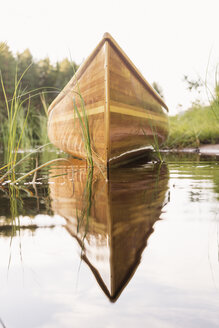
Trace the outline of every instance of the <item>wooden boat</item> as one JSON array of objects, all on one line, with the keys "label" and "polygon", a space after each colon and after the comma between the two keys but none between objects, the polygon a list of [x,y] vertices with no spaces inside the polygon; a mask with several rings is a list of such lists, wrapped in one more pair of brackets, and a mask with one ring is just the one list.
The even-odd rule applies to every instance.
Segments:
[{"label": "wooden boat", "polygon": [[168,170],[166,166],[148,164],[133,171],[133,168],[118,168],[110,170],[108,182],[97,168],[89,171],[72,163],[64,163],[51,169],[49,181],[51,202],[51,207],[55,214],[62,216],[66,221],[66,229],[77,242],[79,255],[88,266],[103,291],[110,301],[115,302],[133,276],[140,263],[142,253],[147,245],[148,238],[153,232],[153,226],[160,217],[168,185]]},{"label": "wooden boat", "polygon": [[[87,158],[88,155],[82,131],[82,124],[85,125],[85,115],[88,121],[88,127],[90,138],[90,148],[94,162],[108,166],[135,158],[143,153],[153,145],[162,143],[168,135],[168,119],[163,109],[169,110],[161,98],[149,84],[112,37],[109,33],[105,33],[103,38],[91,54],[80,67],[74,76],[48,108],[48,134],[52,143],[64,151],[80,158]],[[83,113],[82,96],[86,114]],[[80,114],[82,120],[78,119]],[[78,109],[78,114],[76,111],[76,106]]]}]

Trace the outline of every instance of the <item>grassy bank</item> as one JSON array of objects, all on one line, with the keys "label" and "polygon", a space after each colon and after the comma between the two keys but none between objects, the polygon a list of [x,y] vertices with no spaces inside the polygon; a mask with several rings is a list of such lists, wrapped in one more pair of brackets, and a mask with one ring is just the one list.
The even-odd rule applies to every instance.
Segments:
[{"label": "grassy bank", "polygon": [[213,108],[209,106],[210,107],[205,107],[197,106],[199,107],[194,107],[182,113],[172,117],[169,117],[170,131],[168,139],[164,146],[168,148],[198,147],[202,144],[212,144],[219,143],[219,121],[217,111],[219,114],[219,106]]}]

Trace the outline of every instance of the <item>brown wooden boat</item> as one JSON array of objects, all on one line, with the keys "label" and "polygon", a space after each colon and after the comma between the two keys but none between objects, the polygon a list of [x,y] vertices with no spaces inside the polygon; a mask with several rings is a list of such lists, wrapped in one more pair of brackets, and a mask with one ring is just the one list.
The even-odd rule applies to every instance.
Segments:
[{"label": "brown wooden boat", "polygon": [[[48,134],[52,143],[64,151],[80,158],[87,158],[88,154],[86,143],[83,133],[83,128],[89,130],[90,141],[89,145],[94,163],[101,163],[105,166],[126,161],[141,155],[153,145],[162,143],[168,135],[168,119],[163,109],[168,109],[161,97],[154,90],[115,41],[110,34],[105,33],[103,38],[91,54],[80,67],[73,77],[49,107],[48,114]],[[87,128],[85,119],[88,120]]]},{"label": "brown wooden boat", "polygon": [[147,245],[148,238],[153,232],[153,226],[160,217],[168,185],[168,170],[166,166],[148,164],[133,170],[133,167],[118,168],[110,170],[108,182],[98,170],[88,170],[84,167],[68,164],[66,162],[50,169],[50,189],[51,205],[53,212],[65,218],[67,230],[78,243],[79,247],[79,255],[90,268],[102,290],[111,301],[115,302],[134,274],[141,260],[142,253]]}]

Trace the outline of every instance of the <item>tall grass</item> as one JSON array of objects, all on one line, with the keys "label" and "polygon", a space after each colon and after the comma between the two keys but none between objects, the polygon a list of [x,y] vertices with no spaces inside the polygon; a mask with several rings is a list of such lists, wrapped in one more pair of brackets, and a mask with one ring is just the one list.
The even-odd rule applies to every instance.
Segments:
[{"label": "tall grass", "polygon": [[[8,163],[12,166],[16,163],[17,156],[17,152],[21,143],[22,138],[24,134],[26,124],[29,113],[30,107],[30,101],[29,97],[22,100],[22,93],[20,89],[21,80],[29,68],[29,65],[18,80],[17,73],[16,69],[14,91],[12,99],[9,101],[7,97],[6,91],[4,86],[3,77],[0,71],[0,79],[4,97],[7,114],[7,120],[3,126],[4,140],[4,146],[6,150],[7,148],[6,155],[6,159]],[[26,113],[24,115],[24,108],[23,106],[25,102],[28,102],[27,109]],[[20,128],[20,134],[17,133]]]},{"label": "tall grass", "polygon": [[[4,181],[5,176],[9,176],[9,181],[16,181],[15,177],[14,170],[17,165],[23,161],[17,162],[17,158],[19,149],[33,148],[36,144],[36,142],[46,144],[48,140],[47,131],[47,106],[44,94],[47,93],[61,91],[56,88],[47,88],[52,90],[42,92],[42,88],[38,88],[29,92],[21,90],[22,79],[31,66],[31,63],[24,71],[19,78],[17,73],[18,69],[16,68],[14,83],[14,90],[12,98],[8,99],[2,75],[0,70],[0,82],[4,98],[6,115],[3,120],[0,130],[3,142],[4,156],[4,160],[7,164],[3,167],[9,169],[4,175],[0,177],[0,182]],[[36,97],[36,95],[40,97],[45,114],[33,114],[34,111],[32,107],[31,120],[28,118],[31,110],[30,104],[31,98]],[[33,154],[36,151],[32,151]]]},{"label": "tall grass", "polygon": [[[82,110],[79,110],[78,105],[77,107],[75,96],[73,99],[74,111],[76,114],[78,118],[81,130],[81,134],[85,149],[87,157],[87,162],[90,167],[93,167],[93,160],[91,142],[89,127],[89,122],[87,112],[85,106],[84,100],[81,93],[76,73],[75,66],[72,60],[71,58],[71,60],[71,64],[75,80],[76,80],[77,92],[75,92],[75,93],[80,100],[80,109]],[[70,54],[70,59],[71,57],[71,55]]]},{"label": "tall grass", "polygon": [[[160,149],[160,143],[159,143],[157,131],[156,126],[153,125],[153,121],[151,118],[148,122],[151,130],[153,139],[152,138],[151,145],[153,148],[154,152],[154,156],[152,156],[152,158],[154,157],[156,161],[163,163],[163,158]],[[142,129],[143,133],[147,139],[149,138],[147,134],[143,128]]]},{"label": "tall grass", "polygon": [[218,73],[218,64],[215,71],[215,80],[214,93],[211,93],[211,109],[213,112],[217,121],[219,121],[219,90]]},{"label": "tall grass", "polygon": [[87,161],[90,167],[94,166],[93,165],[93,161],[91,145],[91,141],[89,129],[89,123],[87,113],[85,108],[84,101],[81,95],[82,94],[79,94],[81,105],[81,110],[80,112],[76,104],[75,98],[73,99],[74,109],[77,115],[79,122],[81,130],[81,134],[85,149],[87,157]]},{"label": "tall grass", "polygon": [[206,71],[204,84],[207,97],[210,104],[210,107],[217,121],[219,121],[219,89],[218,74],[218,70],[219,64],[217,64],[214,73],[214,85],[213,89],[210,87],[208,82],[209,68],[210,62],[211,52],[210,52],[207,65]]},{"label": "tall grass", "polygon": [[[9,139],[14,135],[14,141],[18,141],[21,135],[19,147],[23,149],[29,149],[39,145],[44,144],[48,142],[47,129],[47,107],[44,94],[57,92],[57,88],[52,91],[45,91],[42,93],[42,88],[30,91],[28,97],[26,93],[19,92],[16,99],[16,105],[13,99],[8,99],[5,90],[5,105],[6,117],[0,112],[0,119],[2,120],[2,124],[0,126],[0,145],[6,155],[9,151],[8,146],[10,142]],[[42,108],[44,108],[44,111],[39,112],[39,110],[31,104],[31,99],[35,97],[41,98]],[[15,119],[13,122],[11,119],[11,115],[8,116],[7,103],[10,113],[14,112]],[[4,88],[4,83],[1,79],[1,83]]]},{"label": "tall grass", "polygon": [[215,114],[211,106],[205,107],[197,106],[199,107],[194,107],[181,114],[176,115],[172,117],[169,117],[170,127],[170,131],[168,139],[165,144],[166,147],[173,148],[194,147],[198,148],[202,144],[214,144],[219,142],[219,121],[215,119]]}]

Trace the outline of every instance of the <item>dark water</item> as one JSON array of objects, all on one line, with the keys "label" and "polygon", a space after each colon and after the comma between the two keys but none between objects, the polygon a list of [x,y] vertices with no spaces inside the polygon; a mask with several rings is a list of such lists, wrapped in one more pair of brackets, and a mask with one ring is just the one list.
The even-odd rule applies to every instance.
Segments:
[{"label": "dark water", "polygon": [[[62,327],[159,327],[219,327],[219,162],[217,158],[194,155],[165,155],[166,164],[142,163],[110,171],[109,182],[105,178],[105,173],[97,169],[89,171],[78,162],[59,162],[38,172],[35,177],[31,176],[20,182],[16,188],[9,188],[6,183],[0,189],[0,318],[6,327],[41,327],[45,328]],[[36,166],[35,160],[33,156],[17,170],[17,177]],[[39,155],[39,165],[49,159],[54,158],[57,154],[44,152]]]}]

